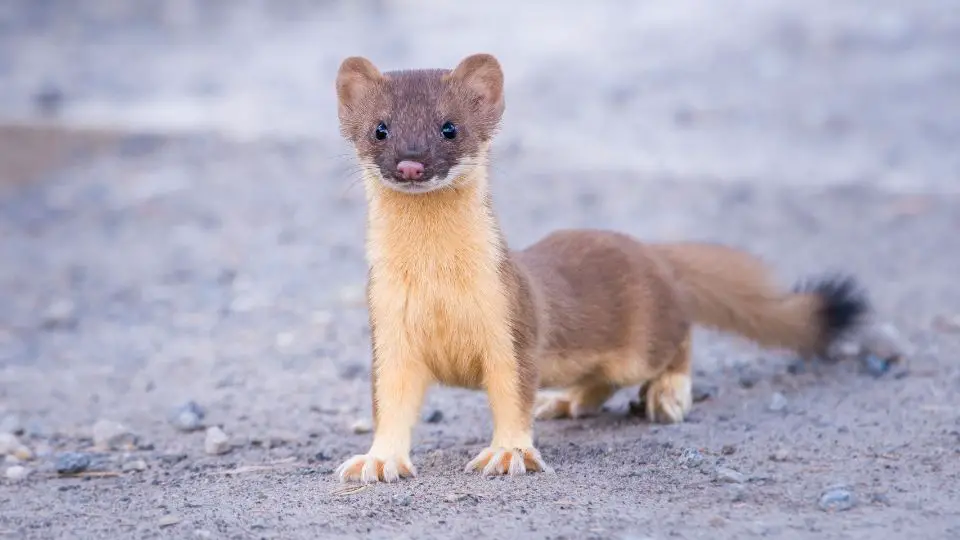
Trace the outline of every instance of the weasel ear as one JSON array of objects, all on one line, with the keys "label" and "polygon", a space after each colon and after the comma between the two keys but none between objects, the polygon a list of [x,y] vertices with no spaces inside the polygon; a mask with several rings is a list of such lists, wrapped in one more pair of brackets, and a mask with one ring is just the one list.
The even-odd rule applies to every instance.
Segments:
[{"label": "weasel ear", "polygon": [[498,120],[504,111],[503,87],[504,79],[500,64],[496,58],[489,54],[481,53],[466,57],[447,76],[448,80],[456,81],[476,97],[478,105],[482,112],[491,115],[493,120]]},{"label": "weasel ear", "polygon": [[365,97],[383,80],[383,76],[377,68],[366,58],[356,56],[347,58],[341,63],[336,80],[336,88],[338,99],[338,111],[341,121],[347,120],[359,107]]}]

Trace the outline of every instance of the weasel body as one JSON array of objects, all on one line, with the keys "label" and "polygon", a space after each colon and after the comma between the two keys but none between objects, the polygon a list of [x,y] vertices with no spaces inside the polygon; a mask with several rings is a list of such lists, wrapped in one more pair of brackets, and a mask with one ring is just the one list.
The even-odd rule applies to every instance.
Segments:
[{"label": "weasel body", "polygon": [[[641,384],[648,418],[658,422],[681,422],[691,408],[690,329],[695,323],[739,334],[765,346],[792,349],[805,356],[819,354],[867,312],[867,302],[851,277],[828,278],[791,292],[776,288],[763,262],[734,248],[702,243],[645,244],[623,233],[595,230],[559,230],[520,251],[508,249],[492,209],[486,156],[503,111],[503,77],[498,61],[488,54],[468,56],[454,70],[418,70],[381,73],[368,60],[354,56],[342,62],[337,79],[340,124],[344,137],[353,144],[362,167],[368,203],[367,227],[368,293],[373,355],[374,441],[368,453],[349,458],[336,470],[340,480],[391,481],[417,473],[410,459],[411,436],[426,390],[434,383],[486,390],[495,426],[491,444],[465,466],[486,474],[518,474],[550,470],[533,444],[533,418],[579,417],[594,414],[618,388]],[[559,393],[537,393],[542,388],[561,388]]]}]

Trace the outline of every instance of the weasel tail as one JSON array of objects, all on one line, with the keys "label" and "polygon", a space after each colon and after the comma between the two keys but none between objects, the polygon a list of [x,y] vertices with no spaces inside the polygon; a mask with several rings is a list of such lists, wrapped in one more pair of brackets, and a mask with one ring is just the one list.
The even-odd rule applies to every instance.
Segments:
[{"label": "weasel tail", "polygon": [[714,329],[739,335],[765,347],[790,349],[806,357],[822,354],[835,338],[852,326],[868,308],[865,296],[851,277],[839,275],[815,279],[799,284],[792,290],[784,290],[775,284],[771,272],[761,260],[745,252],[717,244],[687,242],[667,244],[647,244],[647,248],[665,263],[672,275],[682,308],[693,322]]}]

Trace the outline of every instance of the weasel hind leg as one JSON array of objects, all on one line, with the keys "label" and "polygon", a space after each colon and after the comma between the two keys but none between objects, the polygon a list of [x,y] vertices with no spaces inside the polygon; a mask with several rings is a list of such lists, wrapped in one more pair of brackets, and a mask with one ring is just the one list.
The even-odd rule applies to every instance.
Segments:
[{"label": "weasel hind leg", "polygon": [[677,423],[682,422],[692,407],[692,385],[690,359],[691,337],[689,333],[664,371],[641,388],[641,401],[645,402],[645,410],[647,418],[652,422],[663,423]]}]

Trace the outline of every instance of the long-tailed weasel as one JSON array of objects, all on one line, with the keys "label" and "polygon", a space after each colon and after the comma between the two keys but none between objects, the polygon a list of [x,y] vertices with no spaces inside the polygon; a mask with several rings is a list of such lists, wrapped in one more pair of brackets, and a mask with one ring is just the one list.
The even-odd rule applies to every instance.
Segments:
[{"label": "long-tailed weasel", "polygon": [[[375,431],[369,453],[348,458],[336,471],[341,481],[388,482],[417,474],[410,457],[412,432],[426,391],[433,383],[487,390],[494,426],[491,444],[465,466],[489,475],[550,470],[533,443],[534,418],[580,417],[596,412],[619,387],[642,385],[649,420],[668,423],[683,421],[691,406],[690,331],[695,323],[739,334],[763,346],[791,349],[805,356],[817,355],[868,311],[867,299],[850,277],[823,279],[787,292],[775,286],[766,267],[751,255],[723,246],[702,243],[644,244],[625,234],[596,230],[559,230],[521,251],[508,249],[491,206],[487,154],[504,109],[503,74],[496,58],[480,53],[463,59],[454,69],[381,72],[364,57],[343,60],[336,80],[341,134],[353,144],[363,171],[367,201],[368,304],[373,348],[372,390]],[[558,395],[537,394],[540,388],[562,388]]]}]

